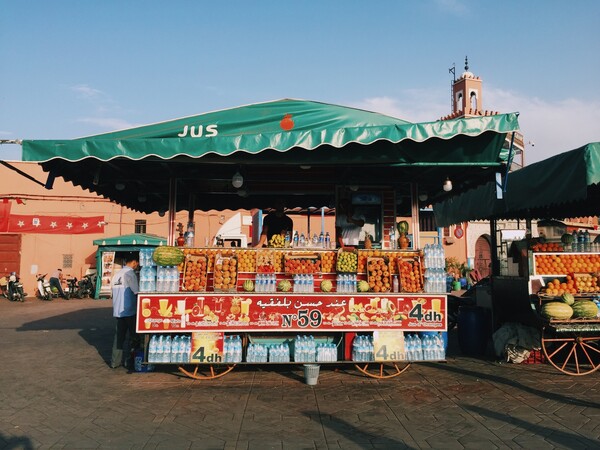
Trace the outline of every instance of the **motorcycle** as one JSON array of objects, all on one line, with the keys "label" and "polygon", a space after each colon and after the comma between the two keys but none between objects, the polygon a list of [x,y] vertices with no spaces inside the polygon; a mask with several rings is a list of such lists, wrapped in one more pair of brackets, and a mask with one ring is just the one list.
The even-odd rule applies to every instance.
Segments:
[{"label": "motorcycle", "polygon": [[78,281],[76,277],[72,277],[74,278],[67,278],[66,280],[67,284],[63,289],[66,299],[75,298],[84,298],[80,295],[78,287]]},{"label": "motorcycle", "polygon": [[27,295],[24,291],[23,285],[20,280],[16,272],[12,272],[8,279],[7,289],[8,299],[11,301],[19,301],[24,302]]},{"label": "motorcycle", "polygon": [[46,280],[45,278],[47,274],[38,274],[37,279],[37,290],[36,295],[39,299],[49,301],[58,296],[58,294],[53,292],[51,288],[49,280]]},{"label": "motorcycle", "polygon": [[82,298],[93,297],[95,293],[94,279],[92,275],[85,275],[78,283],[77,297]]}]

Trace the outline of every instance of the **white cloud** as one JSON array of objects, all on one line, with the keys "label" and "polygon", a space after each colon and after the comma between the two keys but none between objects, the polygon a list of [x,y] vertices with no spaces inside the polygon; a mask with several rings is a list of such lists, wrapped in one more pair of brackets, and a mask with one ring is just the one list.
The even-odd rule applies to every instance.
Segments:
[{"label": "white cloud", "polygon": [[96,99],[104,96],[103,92],[97,89],[91,87],[86,84],[78,84],[80,85],[71,86],[71,90],[77,94],[79,98],[88,99]]},{"label": "white cloud", "polygon": [[435,0],[435,2],[442,11],[449,12],[453,14],[458,16],[462,16],[466,15],[469,11],[466,5],[460,0]]},{"label": "white cloud", "polygon": [[137,124],[133,124],[127,121],[120,119],[116,118],[100,117],[95,118],[93,117],[88,117],[84,118],[81,118],[76,121],[89,124],[102,128],[106,130],[120,130],[134,127],[139,125]]},{"label": "white cloud", "polygon": [[502,112],[519,112],[519,123],[526,142],[532,141],[535,146],[526,146],[525,161],[528,164],[542,160],[554,155],[580,147],[590,142],[600,141],[600,102],[586,99],[574,98],[568,98],[556,100],[548,100],[520,95],[518,93],[487,87],[485,93],[485,103]]},{"label": "white cloud", "polygon": [[[518,93],[487,86],[484,92],[484,108],[505,113],[519,112],[519,123],[526,142],[532,142],[536,145],[526,145],[525,160],[527,165],[582,146],[590,142],[600,142],[600,102],[577,98],[568,98],[556,100],[549,100],[525,96]],[[428,122],[437,120],[451,112],[449,94],[447,103],[440,101],[446,95],[440,91],[420,89],[403,91],[398,97],[387,96],[368,98],[352,104],[351,106],[377,112],[413,122]]]}]

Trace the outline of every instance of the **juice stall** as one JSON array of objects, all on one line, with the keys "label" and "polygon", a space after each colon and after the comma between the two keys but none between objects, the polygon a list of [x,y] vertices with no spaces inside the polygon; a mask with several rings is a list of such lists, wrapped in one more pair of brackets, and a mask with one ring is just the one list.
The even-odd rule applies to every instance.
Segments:
[{"label": "juice stall", "polygon": [[[167,212],[170,226],[166,253],[143,257],[140,279],[143,290],[138,299],[138,331],[146,336],[146,357],[156,363],[177,364],[184,373],[196,378],[221,376],[239,363],[303,363],[348,362],[374,377],[397,376],[414,360],[426,359],[417,333],[447,330],[445,283],[440,283],[443,256],[432,257],[419,243],[419,211],[423,207],[490,181],[505,172],[513,148],[504,146],[508,136],[518,129],[517,113],[418,123],[412,123],[372,112],[323,103],[289,99],[229,109],[75,140],[49,141],[23,141],[23,160],[39,162],[48,175],[48,188],[56,175],[140,212]],[[362,201],[369,220],[371,250],[364,241],[353,249],[336,249],[332,238],[329,247],[312,242],[300,247],[291,245],[261,249],[202,248],[191,240],[184,249],[175,247],[175,212],[186,209],[190,215],[188,229],[194,230],[193,215],[194,210],[268,209],[281,197],[289,208],[333,207],[341,192]],[[396,234],[399,218],[407,218],[412,239]],[[427,359],[444,359],[430,348],[440,342],[427,335]]]},{"label": "juice stall", "polygon": [[[562,153],[508,174],[507,188],[499,193],[495,185],[488,184],[434,206],[434,211],[441,224],[472,220],[489,219],[494,246],[491,281],[493,310],[497,327],[504,322],[517,322],[538,327],[544,359],[564,374],[579,376],[594,372],[600,368],[600,288],[598,282],[600,270],[600,239],[596,239],[600,209],[600,143],[590,143],[577,149]],[[508,256],[511,252],[502,251],[501,220],[519,220],[526,231],[526,238],[516,244],[512,255],[520,261],[519,274],[502,273],[500,255]],[[543,218],[548,226],[538,222],[538,236],[532,234],[532,221]],[[586,225],[575,219],[585,217],[593,218],[596,222]]]}]

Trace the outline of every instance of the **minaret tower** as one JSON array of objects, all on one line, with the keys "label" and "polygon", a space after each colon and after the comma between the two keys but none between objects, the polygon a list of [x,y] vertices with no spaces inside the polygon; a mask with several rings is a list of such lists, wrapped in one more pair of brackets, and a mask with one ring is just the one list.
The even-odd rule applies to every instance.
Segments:
[{"label": "minaret tower", "polygon": [[452,116],[455,118],[460,117],[469,117],[479,115],[486,115],[482,109],[482,82],[480,78],[475,76],[469,71],[468,58],[465,56],[465,70],[459,78],[455,80],[452,86],[453,106]]}]

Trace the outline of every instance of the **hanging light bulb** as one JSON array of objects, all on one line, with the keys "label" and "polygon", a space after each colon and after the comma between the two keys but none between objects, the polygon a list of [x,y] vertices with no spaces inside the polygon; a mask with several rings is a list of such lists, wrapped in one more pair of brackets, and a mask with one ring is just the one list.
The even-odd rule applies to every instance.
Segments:
[{"label": "hanging light bulb", "polygon": [[453,188],[453,186],[451,180],[447,177],[443,184],[443,190],[447,192],[451,191]]},{"label": "hanging light bulb", "polygon": [[232,180],[232,186],[237,189],[238,189],[243,185],[244,179],[242,175],[241,175],[239,171],[238,171],[233,175]]}]

